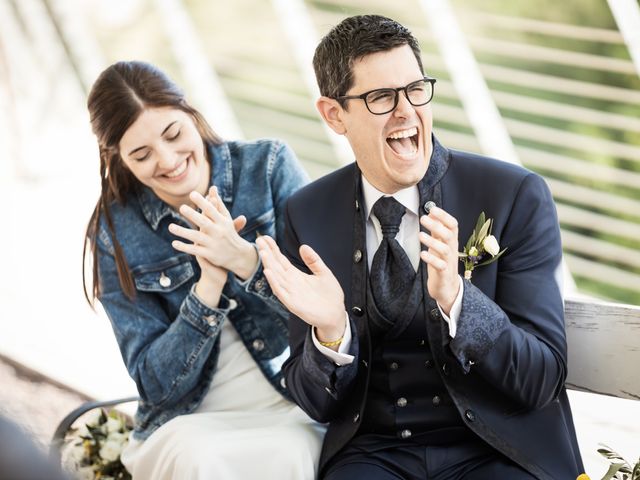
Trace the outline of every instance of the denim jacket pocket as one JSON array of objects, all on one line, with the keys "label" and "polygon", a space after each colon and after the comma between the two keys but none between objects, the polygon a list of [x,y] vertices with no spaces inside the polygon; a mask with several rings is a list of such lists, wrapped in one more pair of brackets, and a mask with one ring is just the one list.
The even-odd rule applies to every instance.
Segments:
[{"label": "denim jacket pocket", "polygon": [[258,216],[248,220],[247,224],[240,234],[246,240],[252,242],[260,235],[268,235],[274,237],[275,235],[275,210],[272,208]]},{"label": "denim jacket pocket", "polygon": [[179,255],[163,261],[150,264],[139,265],[132,269],[136,290],[148,292],[170,292],[183,285],[194,276],[194,270],[188,255]]}]

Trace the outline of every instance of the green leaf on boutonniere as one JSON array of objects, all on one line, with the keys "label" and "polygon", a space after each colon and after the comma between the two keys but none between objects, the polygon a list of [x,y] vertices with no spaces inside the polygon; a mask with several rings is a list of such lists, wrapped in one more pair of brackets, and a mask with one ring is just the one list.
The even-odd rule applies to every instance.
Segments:
[{"label": "green leaf on boutonniere", "polygon": [[489,231],[492,223],[491,219],[487,220],[486,221],[482,226],[477,236],[478,242],[482,242],[486,236],[487,237]]}]

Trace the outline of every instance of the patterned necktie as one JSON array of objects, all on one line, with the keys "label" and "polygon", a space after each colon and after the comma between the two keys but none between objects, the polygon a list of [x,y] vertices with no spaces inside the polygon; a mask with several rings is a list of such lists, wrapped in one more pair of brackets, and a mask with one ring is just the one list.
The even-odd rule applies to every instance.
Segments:
[{"label": "patterned necktie", "polygon": [[380,245],[374,255],[371,267],[370,280],[373,296],[379,311],[391,322],[395,322],[402,312],[406,302],[406,298],[410,291],[415,278],[415,272],[404,250],[395,238],[405,211],[405,207],[392,197],[382,197],[373,205],[373,212],[380,222],[383,237]]}]

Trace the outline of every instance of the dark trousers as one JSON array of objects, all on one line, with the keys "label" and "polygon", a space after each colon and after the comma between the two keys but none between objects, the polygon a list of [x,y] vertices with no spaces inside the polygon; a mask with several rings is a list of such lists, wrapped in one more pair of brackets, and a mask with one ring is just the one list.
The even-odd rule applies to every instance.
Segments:
[{"label": "dark trousers", "polygon": [[536,480],[533,476],[479,439],[474,439],[455,444],[428,446],[396,440],[392,438],[370,435],[363,435],[354,439],[333,459],[323,478],[325,480],[497,480]]}]

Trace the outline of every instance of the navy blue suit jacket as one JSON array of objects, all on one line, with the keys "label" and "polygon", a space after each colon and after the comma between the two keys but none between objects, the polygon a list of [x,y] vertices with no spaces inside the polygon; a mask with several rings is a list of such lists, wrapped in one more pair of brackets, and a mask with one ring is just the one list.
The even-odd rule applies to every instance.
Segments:
[{"label": "navy blue suit jacket", "polygon": [[[475,433],[538,478],[549,480],[575,479],[583,469],[564,383],[567,369],[567,352],[562,299],[556,277],[562,255],[558,221],[552,197],[542,178],[526,169],[481,156],[445,149],[434,138],[434,152],[426,176],[433,175],[440,184],[442,208],[458,220],[461,247],[465,244],[481,211],[494,220],[492,232],[506,252],[497,262],[475,269],[471,282],[465,280],[462,308],[454,340],[449,337],[448,328],[437,309],[432,309],[425,319],[431,349],[443,380],[462,418]],[[341,284],[354,336],[351,349],[356,358],[352,364],[338,367],[317,351],[312,342],[309,325],[292,315],[290,319],[291,355],[283,367],[289,390],[296,401],[310,416],[321,422],[330,422],[320,462],[320,470],[355,434],[362,416],[369,375],[370,353],[366,314],[360,317],[350,314],[354,305],[352,286],[356,165],[351,164],[310,184],[292,196],[288,202],[284,252],[301,270],[305,268],[297,253],[300,244],[308,244],[319,254]]]}]

